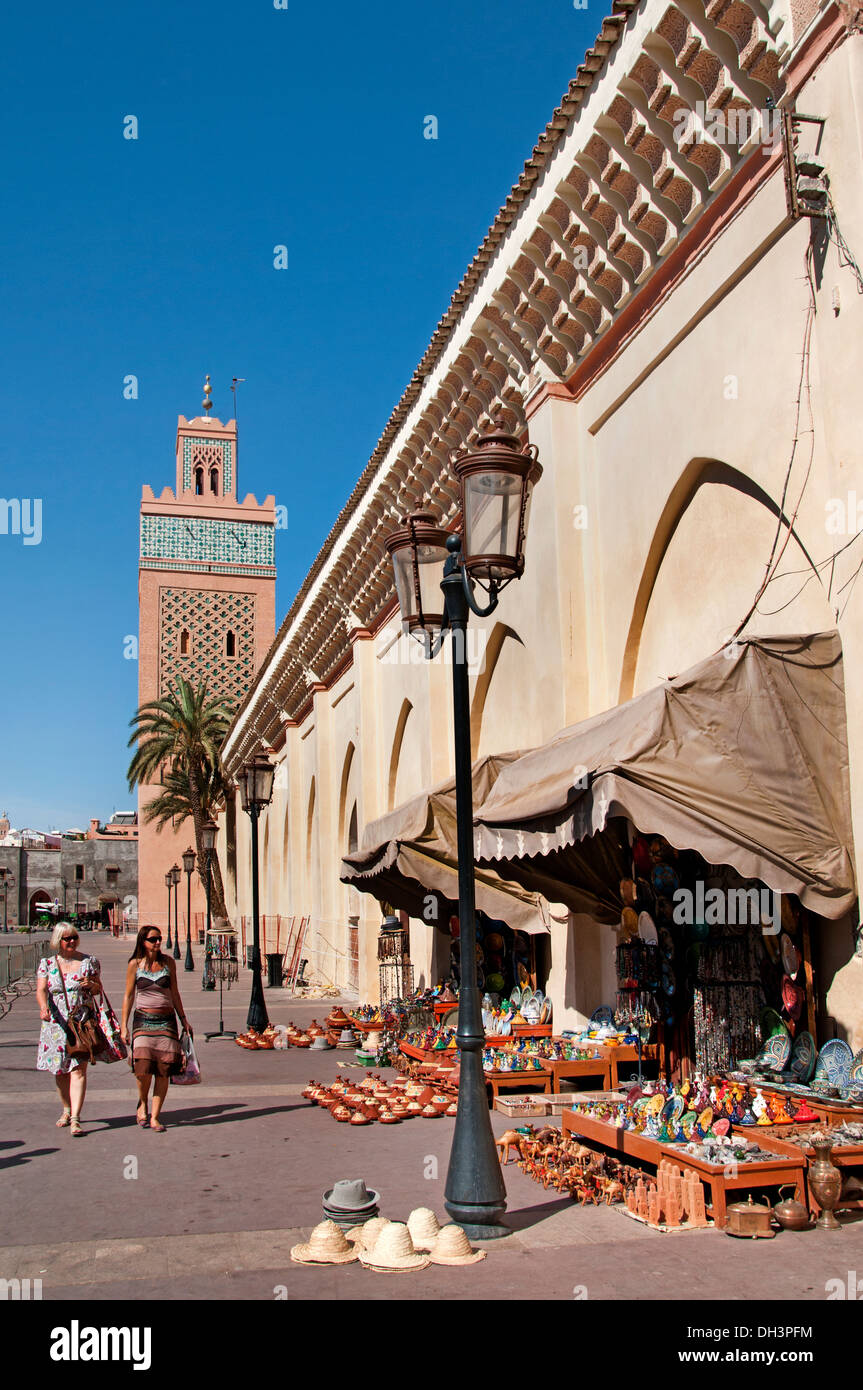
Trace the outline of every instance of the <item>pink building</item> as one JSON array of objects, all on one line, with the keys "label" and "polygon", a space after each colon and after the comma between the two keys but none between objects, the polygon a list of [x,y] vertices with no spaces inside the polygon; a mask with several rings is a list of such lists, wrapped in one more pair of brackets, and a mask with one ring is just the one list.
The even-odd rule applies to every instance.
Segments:
[{"label": "pink building", "polygon": [[[177,419],[176,488],[165,487],[158,496],[144,484],[140,512],[139,613],[139,704],[165,696],[179,675],[195,683],[206,679],[211,694],[240,704],[275,636],[274,496],[259,504],[251,493],[240,503],[238,491],[236,422],[210,418],[209,377],[201,417]],[[168,908],[164,874],[195,841],[190,820],[160,831],[144,820],[144,808],[159,790],[154,787],[139,787],[139,922],[166,926]],[[204,890],[195,874],[192,884],[192,914],[205,910]],[[180,887],[180,921],[185,935],[185,886]]]}]

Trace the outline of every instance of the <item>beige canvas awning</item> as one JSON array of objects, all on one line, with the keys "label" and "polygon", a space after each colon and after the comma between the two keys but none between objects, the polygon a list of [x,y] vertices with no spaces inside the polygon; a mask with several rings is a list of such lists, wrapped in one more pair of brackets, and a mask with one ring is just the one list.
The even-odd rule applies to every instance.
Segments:
[{"label": "beige canvas awning", "polygon": [[562,731],[550,743],[508,763],[475,813],[475,852],[479,860],[518,880],[526,888],[542,891],[575,908],[579,854],[590,855],[607,836],[601,834],[611,817],[628,817],[640,831],[662,833],[675,847],[696,849],[709,864],[730,864],[745,878],[756,878],[780,893],[796,893],[807,908],[833,919],[842,916],[855,902],[846,723],[841,644],[837,631],[811,635],[743,640],[629,702]]},{"label": "beige canvas awning", "polygon": [[[360,850],[342,860],[342,881],[422,920],[435,920],[445,929],[449,915],[457,910],[458,884],[455,783],[451,780],[423,793],[366,826]],[[475,867],[476,907],[493,919],[503,921],[514,930],[537,933],[548,930],[549,906],[542,893],[507,880],[493,867]],[[583,910],[611,922],[620,918],[613,899],[622,868],[616,863],[607,877],[586,874],[579,894]],[[479,805],[489,794],[502,770],[525,756],[517,752],[482,758],[473,767],[474,805]],[[428,913],[428,896],[435,898],[433,918]]]}]

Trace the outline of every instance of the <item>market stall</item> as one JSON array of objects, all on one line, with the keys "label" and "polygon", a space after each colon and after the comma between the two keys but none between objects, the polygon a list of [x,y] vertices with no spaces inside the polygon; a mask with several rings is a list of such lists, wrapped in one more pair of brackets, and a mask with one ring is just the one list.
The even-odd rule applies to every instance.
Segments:
[{"label": "market stall", "polygon": [[583,911],[579,880],[585,862],[608,865],[610,845],[622,871],[600,896],[616,901],[617,995],[608,1007],[616,1022],[637,1032],[643,1044],[657,1043],[663,1075],[732,1072],[742,1059],[756,1057],[772,1036],[784,1035],[789,1051],[803,1035],[816,1047],[815,947],[821,934],[855,905],[841,646],[837,633],[743,640],[662,685],[557,735],[551,742],[504,767],[474,818],[478,862],[577,911]]}]

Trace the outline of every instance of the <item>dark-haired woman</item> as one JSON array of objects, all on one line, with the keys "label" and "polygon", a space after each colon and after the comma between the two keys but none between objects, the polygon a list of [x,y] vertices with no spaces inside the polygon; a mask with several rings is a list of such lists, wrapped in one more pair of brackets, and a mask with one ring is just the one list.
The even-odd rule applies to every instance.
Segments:
[{"label": "dark-haired woman", "polygon": [[[139,930],[134,951],[128,965],[121,1023],[123,1041],[130,1043],[129,1019],[131,1014],[131,1060],[138,1088],[137,1124],[162,1133],[165,1129],[159,1118],[171,1076],[182,1072],[181,1052],[176,1016],[191,1036],[192,1031],[184,1012],[177,984],[174,959],[161,952],[162,935],[158,928],[145,926]],[[151,1077],[153,1081],[152,1110],[148,1117],[148,1100]]]}]

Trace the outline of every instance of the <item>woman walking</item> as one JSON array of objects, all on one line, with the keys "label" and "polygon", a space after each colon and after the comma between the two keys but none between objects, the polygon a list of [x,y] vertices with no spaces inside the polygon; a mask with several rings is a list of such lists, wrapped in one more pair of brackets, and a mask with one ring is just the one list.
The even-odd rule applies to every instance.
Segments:
[{"label": "woman walking", "polygon": [[54,1075],[62,1106],[62,1113],[56,1124],[58,1128],[69,1127],[73,1138],[83,1135],[80,1118],[86,1091],[88,1058],[68,1055],[69,1040],[66,1024],[70,1009],[91,1001],[93,995],[101,991],[100,966],[98,959],[78,951],[79,933],[70,923],[62,922],[55,927],[50,943],[52,955],[41,960],[37,972],[37,997],[42,1023],[37,1058],[37,1069],[48,1071]]},{"label": "woman walking", "polygon": [[[174,959],[161,953],[162,934],[158,928],[145,926],[139,930],[134,951],[128,965],[121,1023],[123,1042],[130,1043],[129,1019],[131,1014],[131,1060],[138,1088],[137,1124],[162,1133],[165,1129],[159,1118],[171,1076],[182,1072],[182,1056],[176,1020],[177,1015],[191,1036],[192,1030],[186,1019],[177,985]],[[148,1099],[151,1077],[153,1081],[152,1111],[148,1116]]]}]

